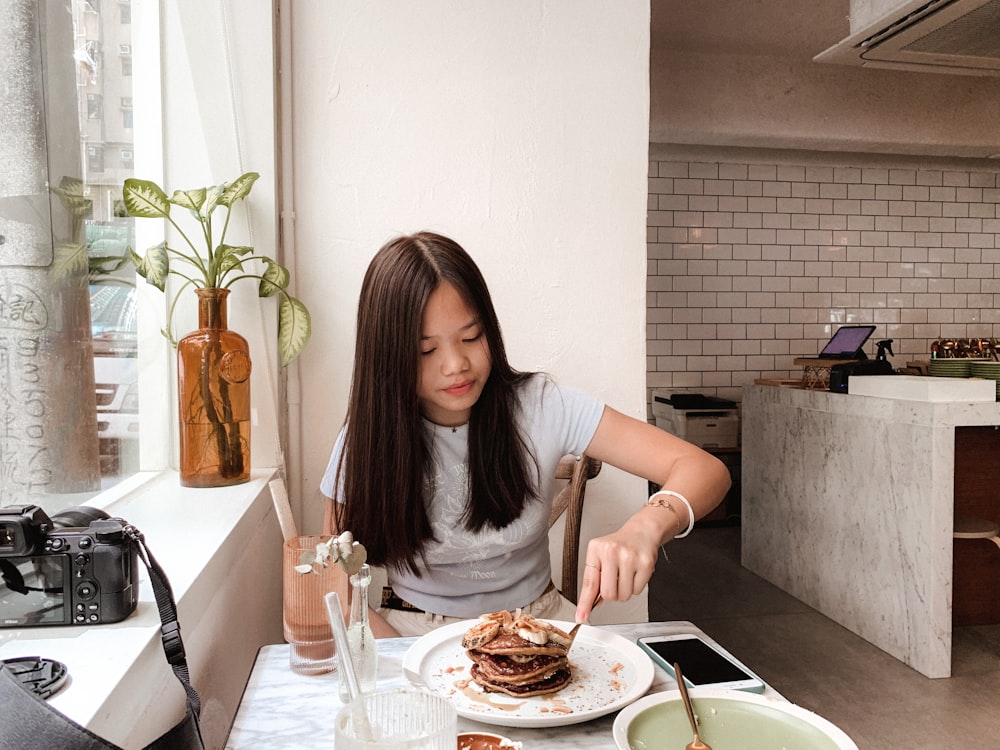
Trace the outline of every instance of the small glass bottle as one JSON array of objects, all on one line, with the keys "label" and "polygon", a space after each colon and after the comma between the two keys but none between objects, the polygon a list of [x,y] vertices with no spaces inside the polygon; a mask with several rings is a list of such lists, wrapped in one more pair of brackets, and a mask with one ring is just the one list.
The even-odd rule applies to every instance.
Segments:
[{"label": "small glass bottle", "polygon": [[[369,618],[368,589],[372,579],[369,564],[363,564],[358,573],[350,576],[351,589],[350,618],[347,633],[350,655],[358,681],[359,688],[362,693],[374,692],[377,669],[377,642],[370,627]],[[341,700],[346,703],[350,700],[350,693],[345,674],[340,670],[339,679],[339,692]]]}]

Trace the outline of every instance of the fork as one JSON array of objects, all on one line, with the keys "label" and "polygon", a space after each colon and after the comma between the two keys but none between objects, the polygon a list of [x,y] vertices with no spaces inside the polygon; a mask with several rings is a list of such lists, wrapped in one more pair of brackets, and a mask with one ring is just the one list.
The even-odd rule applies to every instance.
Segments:
[{"label": "fork", "polygon": [[[582,624],[589,624],[589,617],[587,623],[576,623],[568,634],[571,642],[570,647],[575,639],[576,635]],[[591,612],[603,601],[601,594],[599,592],[592,605]]]}]

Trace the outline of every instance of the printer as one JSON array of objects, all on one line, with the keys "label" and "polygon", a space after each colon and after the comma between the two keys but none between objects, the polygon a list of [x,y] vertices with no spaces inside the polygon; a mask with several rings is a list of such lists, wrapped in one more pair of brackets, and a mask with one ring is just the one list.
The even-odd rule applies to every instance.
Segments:
[{"label": "printer", "polygon": [[732,401],[706,395],[672,389],[654,389],[652,393],[652,410],[656,426],[704,449],[734,449],[739,447],[740,437],[740,422],[738,404]]}]

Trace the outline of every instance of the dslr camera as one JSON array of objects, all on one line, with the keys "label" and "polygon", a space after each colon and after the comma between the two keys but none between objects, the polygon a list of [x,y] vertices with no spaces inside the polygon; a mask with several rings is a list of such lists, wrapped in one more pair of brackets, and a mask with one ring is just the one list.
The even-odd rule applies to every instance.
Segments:
[{"label": "dslr camera", "polygon": [[125,532],[126,524],[122,519],[112,518],[99,509],[87,507],[72,508],[50,517],[37,505],[14,505],[0,509],[0,628],[66,625],[89,625],[122,621],[135,610],[138,599],[138,557],[136,544]]}]

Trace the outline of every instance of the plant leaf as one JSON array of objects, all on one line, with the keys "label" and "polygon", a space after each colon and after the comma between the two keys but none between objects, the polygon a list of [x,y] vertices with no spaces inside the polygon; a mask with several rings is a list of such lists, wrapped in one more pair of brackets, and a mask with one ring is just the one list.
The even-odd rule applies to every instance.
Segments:
[{"label": "plant leaf", "polygon": [[84,196],[84,184],[81,180],[65,175],[60,181],[59,187],[50,188],[61,200],[69,212],[76,217],[84,216],[91,210],[91,201]]},{"label": "plant leaf", "polygon": [[198,213],[205,201],[206,195],[206,188],[199,188],[188,190],[176,190],[170,198],[169,202],[180,207],[190,210],[195,213]]},{"label": "plant leaf", "polygon": [[199,211],[199,216],[203,219],[209,218],[219,204],[219,200],[223,192],[224,185],[209,187],[206,192],[205,200]]},{"label": "plant leaf", "polygon": [[157,287],[160,291],[164,291],[166,279],[169,272],[169,262],[165,241],[148,249],[145,256],[138,256],[130,246],[128,250],[129,256],[138,274],[145,278],[148,283]]},{"label": "plant leaf", "polygon": [[265,258],[266,268],[261,278],[258,293],[258,297],[270,297],[275,295],[286,289],[290,280],[290,274],[288,270],[276,262],[269,258]]},{"label": "plant leaf", "polygon": [[253,248],[248,246],[234,246],[226,244],[220,244],[215,251],[214,256],[218,265],[220,278],[224,278],[229,272],[235,269],[242,269],[241,257],[253,252]]},{"label": "plant leaf", "polygon": [[50,268],[50,272],[54,278],[61,280],[67,280],[81,277],[88,272],[86,248],[85,244],[65,243],[60,243],[54,246],[53,259]]},{"label": "plant leaf", "polygon": [[157,185],[150,181],[131,178],[125,180],[123,188],[123,199],[129,215],[142,218],[165,218],[169,216],[170,210],[170,204],[165,192]]},{"label": "plant leaf", "polygon": [[247,172],[232,182],[222,185],[222,192],[217,203],[230,208],[236,200],[246,197],[251,191],[253,185],[260,175],[256,172]]},{"label": "plant leaf", "polygon": [[298,300],[288,295],[282,295],[279,307],[278,334],[278,347],[282,366],[286,366],[300,354],[308,341],[311,334],[311,318],[305,305]]}]

